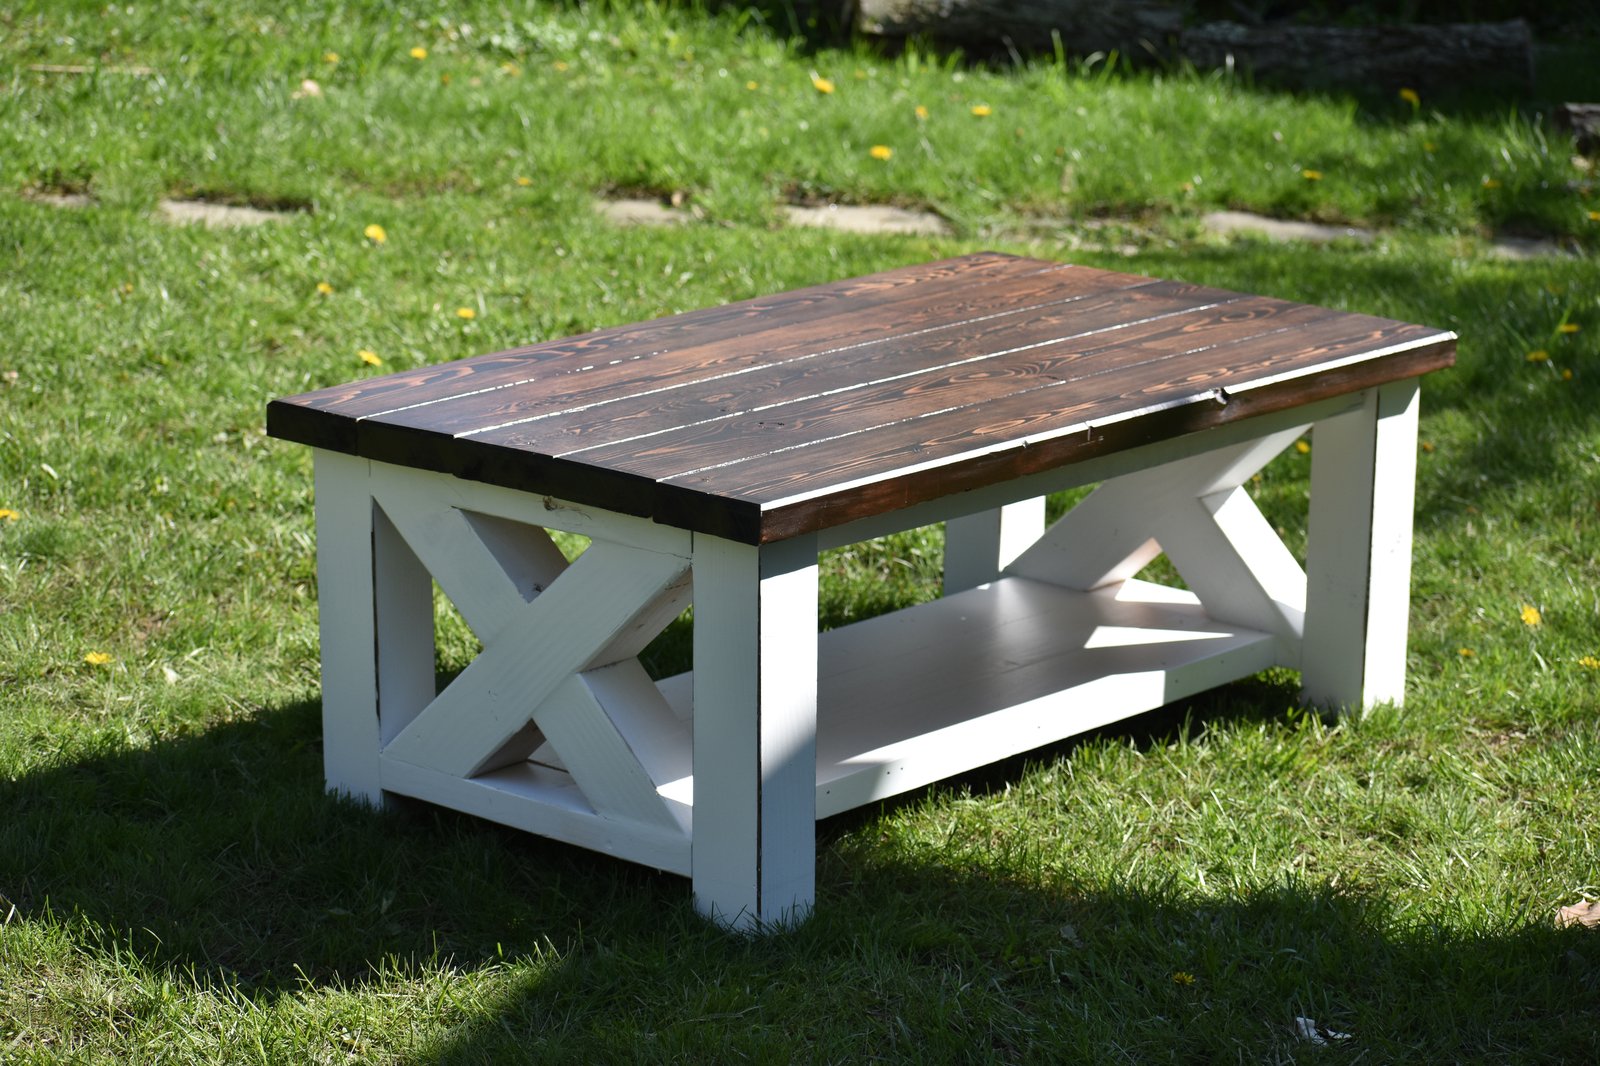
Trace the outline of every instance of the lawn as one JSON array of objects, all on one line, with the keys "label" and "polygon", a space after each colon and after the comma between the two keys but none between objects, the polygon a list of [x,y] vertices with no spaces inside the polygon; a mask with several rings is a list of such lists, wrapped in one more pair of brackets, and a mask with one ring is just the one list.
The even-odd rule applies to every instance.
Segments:
[{"label": "lawn", "polygon": [[[1049,57],[989,68],[916,47],[893,57],[823,39],[783,16],[665,4],[182,3],[20,3],[0,12],[0,735],[0,1062],[992,1061],[1593,1061],[1600,1057],[1600,930],[1557,926],[1559,908],[1600,896],[1600,476],[1600,174],[1527,101],[1291,95],[1216,74]],[[1295,707],[1295,676],[1278,672],[819,825],[818,912],[798,930],[755,942],[717,932],[694,917],[686,881],[414,803],[378,815],[322,793],[310,455],[263,433],[266,400],[350,379],[985,248],[1241,289],[1457,330],[1459,366],[1424,381],[1407,703],[1330,723]],[[823,561],[822,616],[828,625],[937,595],[943,534],[937,527],[832,553]],[[949,237],[844,234],[784,226],[783,203],[820,200],[930,208],[950,223]],[[1370,228],[1374,240],[1279,244],[1207,234],[1201,216],[1222,207]],[[1310,458],[1292,450],[1263,472],[1256,499],[1296,545]],[[155,209],[164,197],[253,206],[283,217],[248,229],[173,225]],[[688,221],[672,228],[616,227],[593,210],[595,196],[678,197]],[[470,661],[471,633],[442,612],[439,670]],[[1492,237],[1548,237],[1562,253],[1499,259]],[[682,624],[649,653],[658,671],[682,665]],[[1299,1036],[1297,1017],[1349,1038]]]}]

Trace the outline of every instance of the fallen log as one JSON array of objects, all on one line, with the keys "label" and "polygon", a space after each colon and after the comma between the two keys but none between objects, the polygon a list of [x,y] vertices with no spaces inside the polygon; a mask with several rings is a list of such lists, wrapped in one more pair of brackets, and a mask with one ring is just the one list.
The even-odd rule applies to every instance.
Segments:
[{"label": "fallen log", "polygon": [[1600,104],[1590,103],[1565,103],[1556,109],[1556,118],[1558,127],[1572,133],[1578,150],[1586,154],[1600,154]]},{"label": "fallen log", "polygon": [[1496,23],[1413,24],[1384,26],[1346,27],[1275,24],[1252,26],[1228,22],[1207,23],[1185,30],[1179,38],[1179,53],[1199,68],[1231,67],[1250,71],[1261,81],[1298,87],[1342,87],[1421,90],[1491,84],[1531,89],[1533,75],[1532,40],[1527,22],[1520,19]]},{"label": "fallen log", "polygon": [[1248,69],[1260,81],[1286,86],[1433,90],[1447,87],[1502,85],[1520,89],[1531,88],[1533,72],[1532,40],[1528,24],[1520,19],[1494,23],[1413,24],[1354,27],[1271,23],[1255,25],[1213,21],[1184,29],[1181,5],[1163,0],[852,0],[852,24],[859,33],[890,39],[922,37],[982,52],[1004,48],[1037,53],[1059,48],[1075,56],[1116,50],[1125,56],[1169,61],[1182,58],[1203,69]]},{"label": "fallen log", "polygon": [[1067,54],[1082,56],[1096,52],[1151,53],[1166,54],[1171,41],[1182,29],[1182,9],[1178,4],[1159,0],[874,0],[855,0],[853,23],[858,32],[885,38],[923,37],[987,51],[1002,46],[1037,52],[1053,49],[1058,38]]}]

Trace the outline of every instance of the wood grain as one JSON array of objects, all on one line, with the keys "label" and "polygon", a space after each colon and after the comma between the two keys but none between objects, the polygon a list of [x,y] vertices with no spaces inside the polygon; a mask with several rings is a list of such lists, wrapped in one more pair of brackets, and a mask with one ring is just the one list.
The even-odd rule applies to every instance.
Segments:
[{"label": "wood grain", "polygon": [[267,409],[272,434],[328,449],[574,500],[748,543],[769,542],[1103,453],[1425,373],[1454,362],[1453,333],[1245,294],[1031,259],[985,254],[900,269],[354,383],[275,401]]},{"label": "wood grain", "polygon": [[[450,383],[428,383],[385,401],[403,405],[366,414],[363,418],[421,427],[452,435],[475,435],[497,428],[533,424],[554,415],[590,414],[596,422],[614,417],[609,405],[623,402],[651,409],[671,401],[687,386],[715,390],[720,381],[737,390],[740,378],[754,371],[863,351],[869,359],[878,344],[911,336],[931,335],[994,317],[1011,316],[1071,302],[1108,291],[1157,284],[1138,276],[1063,269],[1019,274],[1001,291],[979,296],[929,284],[927,292],[892,294],[820,315],[809,303],[770,310],[737,322],[738,330],[725,336],[719,308],[682,317],[711,319],[704,329],[686,329],[680,324],[643,335],[594,340],[591,347],[575,352],[564,341],[527,351],[516,364],[497,364]],[[500,379],[510,372],[521,376],[508,383]],[[641,353],[639,344],[655,345]]]}]

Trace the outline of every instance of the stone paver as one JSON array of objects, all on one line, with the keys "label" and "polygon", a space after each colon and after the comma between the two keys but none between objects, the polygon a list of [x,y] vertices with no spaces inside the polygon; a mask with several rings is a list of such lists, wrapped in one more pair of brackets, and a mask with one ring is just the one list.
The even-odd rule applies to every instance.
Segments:
[{"label": "stone paver", "polygon": [[604,217],[615,224],[627,226],[634,225],[667,226],[680,225],[695,221],[695,216],[689,212],[670,207],[656,200],[625,198],[621,199],[600,199],[596,201],[596,210]]},{"label": "stone paver", "polygon": [[816,228],[824,228],[853,233],[896,234],[931,236],[949,236],[953,231],[946,221],[934,213],[881,205],[841,205],[829,204],[817,206],[786,205],[781,209],[789,225]]},{"label": "stone paver", "polygon": [[292,217],[292,213],[264,210],[252,207],[221,204],[198,200],[164,199],[157,204],[158,213],[164,220],[177,224],[198,224],[213,228],[241,228],[285,221]]},{"label": "stone paver", "polygon": [[1322,243],[1345,239],[1368,242],[1374,239],[1373,232],[1356,227],[1327,225],[1308,222],[1277,219],[1246,212],[1229,210],[1209,213],[1203,217],[1202,224],[1207,231],[1218,234],[1229,235],[1236,233],[1258,233],[1273,241],[1305,241]]}]

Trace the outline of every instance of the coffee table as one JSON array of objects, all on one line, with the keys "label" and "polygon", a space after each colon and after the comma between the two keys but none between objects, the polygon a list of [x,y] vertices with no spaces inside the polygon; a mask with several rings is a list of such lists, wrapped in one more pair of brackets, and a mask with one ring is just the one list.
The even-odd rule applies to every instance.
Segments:
[{"label": "coffee table", "polygon": [[[388,794],[412,796],[691,877],[696,907],[719,923],[752,931],[796,922],[814,904],[814,820],[1127,717],[1278,664],[1300,669],[1308,702],[1341,709],[1403,698],[1419,376],[1453,363],[1456,337],[1447,331],[1173,281],[998,254],[979,253],[326,388],[269,404],[270,433],[314,447],[325,764],[329,789],[380,804]],[[944,597],[818,635],[818,551],[933,522],[946,523]],[[1255,472],[1310,431],[1313,447],[1305,566],[1283,544],[1245,490]],[[434,583],[482,641],[483,653],[441,689],[434,665]],[[693,672],[656,682],[638,664],[639,651],[693,603]],[[1047,530],[1043,495],[1092,482],[1099,486]],[[1159,586],[1134,576],[1164,552],[1187,588]],[[589,539],[573,560],[547,534],[554,529]]]}]

